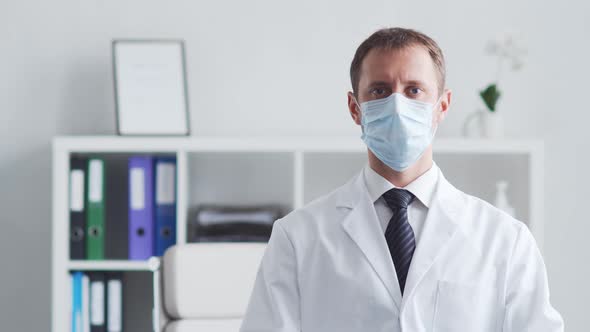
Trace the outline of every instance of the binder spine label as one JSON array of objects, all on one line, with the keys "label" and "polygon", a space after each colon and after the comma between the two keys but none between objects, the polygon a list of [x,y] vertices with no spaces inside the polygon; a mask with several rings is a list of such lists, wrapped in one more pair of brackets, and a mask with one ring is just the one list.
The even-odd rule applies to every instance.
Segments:
[{"label": "binder spine label", "polygon": [[81,170],[72,170],[70,173],[70,210],[76,212],[82,212],[84,209],[84,172]]},{"label": "binder spine label", "polygon": [[108,291],[107,299],[108,303],[108,314],[107,312],[108,320],[108,332],[122,332],[122,284],[120,280],[110,280],[107,285]]},{"label": "binder spine label", "polygon": [[131,209],[136,210],[143,210],[145,207],[145,181],[144,170],[140,168],[132,168],[130,172],[130,180],[131,186],[130,190],[131,200]]},{"label": "binder spine label", "polygon": [[103,184],[102,186],[103,181],[102,176],[103,178],[103,162],[100,160],[91,160],[89,163],[89,174],[90,178],[89,185],[89,198],[90,202],[101,202],[103,195]]},{"label": "binder spine label", "polygon": [[92,282],[90,286],[91,299],[90,310],[90,316],[91,324],[100,326],[104,325],[105,318],[104,307],[104,282],[100,281],[96,282]]},{"label": "binder spine label", "polygon": [[174,204],[175,200],[175,174],[176,168],[174,164],[170,163],[158,163],[156,170],[156,204]]}]

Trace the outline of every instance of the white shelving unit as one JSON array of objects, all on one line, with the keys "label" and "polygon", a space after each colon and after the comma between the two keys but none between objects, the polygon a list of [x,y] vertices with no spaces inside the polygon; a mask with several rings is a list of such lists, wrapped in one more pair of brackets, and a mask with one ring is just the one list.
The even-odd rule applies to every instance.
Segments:
[{"label": "white shelving unit", "polygon": [[[280,203],[288,212],[341,185],[366,163],[366,147],[358,137],[270,137],[247,138],[199,137],[153,137],[83,136],[79,137],[58,137],[53,140],[52,295],[52,332],[61,332],[69,330],[71,306],[69,276],[70,271],[151,271],[150,262],[124,261],[69,261],[69,239],[68,180],[70,155],[74,153],[92,154],[107,153],[164,153],[177,156],[177,244],[186,243],[190,207],[203,203],[241,203],[245,204],[268,203]],[[437,139],[434,146],[435,160],[450,181],[467,192],[493,202],[493,182],[508,178],[514,195],[517,217],[528,225],[542,249],[543,239],[543,170],[544,150],[542,142],[535,140],[483,140]]]}]

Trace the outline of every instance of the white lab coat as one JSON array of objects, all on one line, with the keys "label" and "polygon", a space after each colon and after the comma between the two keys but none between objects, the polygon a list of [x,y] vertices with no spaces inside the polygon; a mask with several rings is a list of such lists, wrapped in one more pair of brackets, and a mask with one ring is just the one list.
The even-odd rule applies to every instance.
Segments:
[{"label": "white lab coat", "polygon": [[391,257],[361,172],[343,186],[277,221],[261,264],[247,310],[240,331],[245,332],[343,332],[347,331],[388,332],[400,331],[469,332],[503,331],[507,332],[542,331],[563,331],[563,319],[550,303],[548,284],[544,263],[533,237],[525,225],[485,202],[455,189],[440,172],[433,200],[409,269],[405,291],[402,297]]}]

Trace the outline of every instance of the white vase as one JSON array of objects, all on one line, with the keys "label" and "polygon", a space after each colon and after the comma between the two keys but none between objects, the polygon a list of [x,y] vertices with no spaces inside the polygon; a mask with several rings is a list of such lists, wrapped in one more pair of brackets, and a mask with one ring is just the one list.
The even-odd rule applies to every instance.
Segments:
[{"label": "white vase", "polygon": [[504,125],[501,113],[495,112],[491,112],[487,110],[481,110],[481,109],[469,115],[466,119],[463,126],[463,134],[465,137],[476,138],[476,137],[483,138],[495,139],[504,137]]},{"label": "white vase", "polygon": [[495,112],[485,111],[482,120],[482,133],[484,137],[489,138],[502,138],[504,135],[504,127],[503,118],[501,113]]}]

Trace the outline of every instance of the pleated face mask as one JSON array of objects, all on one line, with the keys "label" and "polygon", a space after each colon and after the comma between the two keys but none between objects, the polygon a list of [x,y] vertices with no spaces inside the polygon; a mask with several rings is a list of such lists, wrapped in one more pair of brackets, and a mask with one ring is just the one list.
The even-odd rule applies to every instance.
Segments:
[{"label": "pleated face mask", "polygon": [[433,114],[434,108],[442,98],[442,94],[435,104],[414,100],[406,97],[400,93],[394,93],[385,98],[363,102],[359,107],[361,111],[361,122],[362,134],[361,138],[377,158],[391,168],[399,172],[404,171],[418,160],[432,141],[436,130],[433,126]]}]

